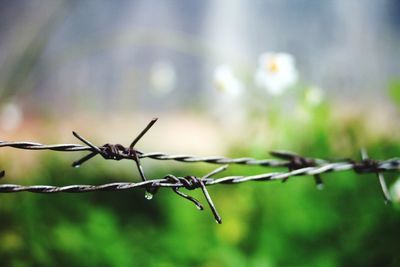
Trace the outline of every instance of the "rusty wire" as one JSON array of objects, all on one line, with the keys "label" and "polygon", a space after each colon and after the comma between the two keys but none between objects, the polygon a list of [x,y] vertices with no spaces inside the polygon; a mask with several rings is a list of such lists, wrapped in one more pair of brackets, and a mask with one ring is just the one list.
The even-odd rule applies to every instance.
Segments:
[{"label": "rusty wire", "polygon": [[[269,181],[278,180],[287,181],[290,177],[301,176],[313,176],[318,189],[323,187],[321,175],[326,173],[352,170],[358,174],[372,173],[377,175],[385,201],[390,203],[390,195],[382,172],[400,171],[400,159],[396,158],[385,160],[370,160],[366,152],[362,149],[361,160],[347,160],[336,162],[301,156],[292,152],[278,151],[272,151],[271,155],[279,159],[264,159],[260,160],[251,158],[231,158],[214,156],[210,157],[202,157],[187,155],[171,155],[161,152],[145,153],[135,148],[137,143],[158,119],[153,119],[128,147],[118,144],[106,144],[100,147],[96,146],[75,132],[72,134],[87,146],[75,144],[60,144],[48,145],[32,142],[10,142],[0,141],[0,147],[9,147],[28,150],[50,150],[64,152],[86,151],[91,152],[73,163],[72,166],[77,167],[99,154],[106,160],[116,160],[129,159],[135,162],[142,181],[138,182],[117,182],[98,185],[88,185],[80,184],[64,186],[42,185],[33,185],[27,186],[12,184],[0,184],[0,193],[13,193],[26,191],[36,193],[57,193],[61,192],[72,193],[81,193],[97,191],[117,191],[144,188],[146,192],[146,198],[150,199],[161,187],[169,187],[178,195],[194,203],[198,209],[203,210],[202,204],[194,198],[180,191],[180,187],[191,190],[200,188],[204,195],[217,222],[222,223],[221,218],[208,192],[206,187],[219,184],[235,184],[253,181]],[[150,180],[146,178],[140,160],[144,158],[148,158],[156,160],[172,160],[186,163],[203,162],[217,164],[227,164],[201,177],[192,176],[178,177],[169,174],[162,178]],[[229,164],[258,165],[269,167],[285,167],[289,171],[275,172],[268,172],[256,175],[246,176],[229,176],[213,179],[212,176],[225,170]],[[4,176],[6,172],[0,171],[0,178]]]}]

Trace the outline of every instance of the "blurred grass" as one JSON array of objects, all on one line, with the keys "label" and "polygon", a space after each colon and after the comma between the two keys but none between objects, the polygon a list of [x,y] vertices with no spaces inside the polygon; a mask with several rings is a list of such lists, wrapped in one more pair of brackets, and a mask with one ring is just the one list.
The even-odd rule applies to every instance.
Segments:
[{"label": "blurred grass", "polygon": [[[143,190],[78,194],[64,194],[44,195],[28,193],[8,194],[1,195],[0,208],[0,257],[4,266],[248,266],[399,266],[400,213],[392,207],[384,205],[377,179],[374,175],[356,176],[350,172],[323,175],[326,185],[323,191],[316,190],[312,178],[296,177],[283,184],[275,182],[217,186],[208,188],[223,219],[223,225],[216,224],[208,207],[201,213],[192,204],[180,198],[167,189],[161,190],[150,202],[145,199]],[[273,142],[274,146],[284,145],[306,155],[323,157],[342,156],[357,157],[358,137],[375,158],[387,158],[400,155],[400,145],[395,135],[370,138],[364,131],[363,119],[355,118],[339,125],[330,118],[328,107],[321,107],[307,123],[307,127],[298,122],[298,117],[286,118],[286,123],[277,122],[273,129],[281,136]],[[95,160],[77,169],[70,168],[70,157],[54,153],[42,153],[39,167],[23,171],[25,179],[19,179],[17,183],[66,185],[76,183],[99,184],[105,182],[131,180],[133,167],[130,163]],[[152,168],[146,173],[151,177],[163,177],[167,172],[177,175],[202,174],[215,167],[204,164],[171,164],[170,167]],[[259,140],[249,138],[247,143],[232,144],[231,156],[253,156],[259,158],[267,157],[266,148]],[[261,167],[232,166],[224,175],[239,174],[247,175],[268,171]],[[201,192],[190,192],[204,203]],[[2,167],[10,164],[5,158],[1,158]],[[396,178],[394,174],[387,176],[391,182]],[[11,179],[2,182],[16,182]]]}]

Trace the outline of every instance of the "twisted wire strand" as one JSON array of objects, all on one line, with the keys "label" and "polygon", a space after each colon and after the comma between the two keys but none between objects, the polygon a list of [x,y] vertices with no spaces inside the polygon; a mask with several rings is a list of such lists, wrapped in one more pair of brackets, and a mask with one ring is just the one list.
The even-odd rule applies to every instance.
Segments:
[{"label": "twisted wire strand", "polygon": [[[370,173],[396,171],[400,171],[400,158],[391,159],[378,162],[377,170],[356,171],[356,163],[348,163],[344,162],[338,163],[331,163],[320,166],[312,167],[307,167],[287,172],[282,172],[264,173],[256,175],[246,176],[228,176],[216,179],[208,178],[203,179],[199,178],[204,184],[206,186],[210,186],[220,184],[235,184],[253,181],[266,181],[283,180],[291,177],[300,176],[311,176],[333,172],[337,172],[353,170],[358,173]],[[27,191],[37,193],[57,193],[62,192],[77,193],[81,193],[97,191],[116,191],[133,189],[138,188],[146,188],[150,186],[158,188],[163,187],[174,187],[181,188],[186,186],[183,182],[187,177],[177,177],[177,182],[171,182],[171,180],[166,178],[156,179],[139,182],[117,182],[98,185],[71,185],[65,186],[37,185],[27,186],[12,184],[0,184],[0,193],[22,192]]]},{"label": "twisted wire strand", "polygon": [[[286,166],[290,170],[286,172],[273,172],[247,176],[230,176],[214,179],[210,177],[226,169],[227,165],[221,167],[199,178],[194,176],[176,177],[172,175],[168,175],[163,178],[150,180],[144,179],[141,173],[142,182],[117,182],[98,185],[91,185],[79,184],[64,186],[42,185],[33,185],[27,186],[12,184],[0,184],[0,193],[14,193],[26,191],[36,193],[82,193],[98,191],[113,191],[130,190],[140,188],[146,189],[146,198],[151,199],[153,194],[157,192],[159,188],[166,187],[172,188],[175,193],[181,197],[191,201],[199,210],[203,210],[202,204],[195,198],[178,190],[182,187],[191,190],[199,188],[201,189],[208,204],[217,223],[222,224],[222,219],[217,210],[207,189],[208,186],[220,184],[235,184],[253,181],[268,181],[279,180],[286,181],[289,177],[300,176],[314,176],[318,188],[323,185],[320,175],[326,173],[352,170],[359,174],[368,173],[377,173],[385,202],[390,202],[390,196],[382,172],[393,171],[400,171],[400,159],[396,158],[382,161],[372,160],[365,157],[359,162],[353,161],[326,163],[317,159],[306,158],[292,153],[274,151],[273,155],[290,160],[279,166]],[[22,142],[7,143],[1,142],[0,147],[5,145],[17,148],[28,149],[49,149],[59,151],[74,151],[85,148],[71,144],[56,145],[48,146],[36,143]],[[136,156],[145,154],[135,154],[140,152],[136,151],[133,158],[129,150],[127,155],[121,154],[119,150],[114,151],[110,150],[118,154],[103,154],[105,150],[100,150],[98,147],[96,153],[91,149],[85,149],[93,152],[83,158],[90,158],[99,153],[105,158],[119,160],[119,157],[133,159],[136,163],[140,172],[142,168]],[[232,163],[243,162],[242,159],[233,159]],[[0,171],[0,178],[4,176],[6,172]],[[197,160],[205,162],[205,158],[199,157]]]},{"label": "twisted wire strand", "polygon": [[[156,152],[144,153],[140,150],[136,150],[139,152],[138,156],[140,159],[147,158],[166,161],[170,160],[187,163],[196,163],[200,162],[216,164],[230,164],[253,165],[276,167],[285,167],[288,165],[288,161],[277,160],[273,159],[256,159],[248,157],[238,158],[231,158],[219,156],[207,156],[181,155],[171,155],[161,152]],[[0,147],[9,147],[26,150],[48,150],[62,152],[72,152],[85,151],[96,152],[90,147],[77,144],[57,144],[49,145],[33,142],[14,142],[0,141]],[[129,155],[121,155],[122,158],[127,159],[134,159]]]}]

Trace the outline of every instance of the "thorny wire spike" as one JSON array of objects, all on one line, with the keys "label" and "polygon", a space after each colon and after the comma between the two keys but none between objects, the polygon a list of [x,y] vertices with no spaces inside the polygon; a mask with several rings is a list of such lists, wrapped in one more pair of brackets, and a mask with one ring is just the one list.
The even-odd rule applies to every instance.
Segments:
[{"label": "thorny wire spike", "polygon": [[360,154],[361,152],[361,157],[362,161],[360,162],[356,162],[354,163],[355,167],[354,170],[358,173],[364,173],[368,171],[372,171],[376,173],[381,187],[383,196],[385,201],[385,204],[391,203],[391,199],[390,195],[384,176],[381,172],[379,172],[378,164],[379,162],[375,160],[369,158],[367,151],[365,149],[361,149]]},{"label": "thorny wire spike", "polygon": [[[146,133],[154,124],[159,118],[153,118],[149,123],[139,134],[133,141],[128,148],[120,144],[106,144],[101,147],[97,147],[77,133],[73,131],[73,135],[81,141],[90,147],[93,151],[72,164],[73,167],[78,167],[85,162],[89,160],[95,156],[99,154],[105,159],[120,160],[127,157],[133,159],[135,162],[140,175],[142,181],[147,181],[142,167],[140,161],[138,154],[142,153],[133,148],[136,144]],[[150,193],[154,193],[150,186],[146,191]]]},{"label": "thorny wire spike", "polygon": [[5,172],[6,171],[2,170],[0,172],[0,179],[4,177],[5,176]]},{"label": "thorny wire spike", "polygon": [[[317,163],[315,159],[304,157],[292,152],[284,151],[271,151],[270,154],[275,157],[285,160],[289,161],[287,165],[289,171],[292,171],[308,167],[313,167],[317,166]],[[321,174],[315,174],[314,177],[317,189],[323,189],[324,184],[320,175]],[[285,182],[290,178],[286,178],[281,181]]]},{"label": "thorny wire spike", "polygon": [[[203,181],[204,180],[210,178],[210,177],[227,169],[228,165],[225,165],[220,167],[200,178],[193,176],[189,176],[178,178],[172,175],[168,175],[164,178],[173,183],[182,183],[185,188],[189,190],[193,190],[200,187],[207,201],[217,223],[220,224],[222,223],[222,219],[219,214],[213,202]],[[195,198],[184,193],[179,190],[179,187],[172,187],[173,191],[180,196],[194,203],[196,207],[200,210],[204,210],[203,205]],[[159,188],[154,184],[153,186],[156,188]]]}]

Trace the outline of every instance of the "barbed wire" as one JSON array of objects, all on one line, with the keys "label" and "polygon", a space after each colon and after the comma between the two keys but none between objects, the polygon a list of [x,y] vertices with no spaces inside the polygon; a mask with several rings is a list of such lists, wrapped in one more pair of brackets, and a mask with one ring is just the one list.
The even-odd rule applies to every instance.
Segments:
[{"label": "barbed wire", "polygon": [[[37,193],[81,193],[97,191],[114,191],[129,190],[142,187],[146,190],[145,197],[150,200],[161,187],[169,187],[178,195],[194,203],[198,209],[203,210],[202,204],[196,199],[180,191],[181,188],[192,190],[200,188],[217,222],[221,224],[222,220],[210,196],[206,187],[219,184],[236,184],[253,181],[271,181],[278,180],[287,181],[290,177],[301,176],[313,176],[318,189],[323,187],[322,174],[333,172],[347,171],[351,170],[358,174],[373,173],[377,175],[385,202],[390,203],[390,195],[383,173],[393,171],[400,171],[400,159],[396,158],[385,160],[374,160],[369,158],[365,150],[361,150],[361,161],[351,159],[335,162],[315,158],[305,157],[292,152],[282,151],[273,151],[269,154],[279,159],[273,159],[231,158],[217,156],[203,157],[188,155],[171,155],[160,152],[145,153],[134,148],[137,143],[158,119],[153,119],[128,147],[118,144],[106,144],[100,147],[96,146],[75,132],[72,134],[87,146],[75,144],[58,144],[48,145],[32,142],[12,142],[0,141],[0,147],[8,147],[27,150],[49,150],[61,152],[67,152],[88,151],[89,153],[71,165],[76,168],[99,154],[106,160],[118,160],[127,159],[135,162],[142,181],[138,182],[117,182],[98,185],[88,185],[80,184],[64,186],[42,185],[32,185],[0,184],[0,193],[32,192]],[[158,179],[147,179],[140,161],[143,157],[158,160],[172,160],[187,163],[203,162],[217,164],[226,164],[209,173],[202,177],[192,176],[177,177],[170,174]],[[256,165],[267,167],[285,167],[289,171],[277,172],[269,172],[248,176],[228,176],[215,179],[211,177],[225,170],[229,164]],[[5,175],[5,171],[0,171],[0,178]]]},{"label": "barbed wire", "polygon": [[[136,151],[141,153],[137,156],[141,159],[146,158],[157,160],[163,160],[165,161],[172,160],[185,163],[196,163],[200,162],[218,164],[231,164],[254,165],[277,167],[285,167],[288,163],[277,160],[269,159],[263,159],[261,160],[248,157],[238,158],[230,158],[219,156],[208,156],[204,157],[191,155],[172,155],[161,152],[144,153],[138,150]],[[89,146],[85,146],[77,144],[57,144],[49,145],[33,142],[12,142],[0,141],[0,147],[9,147],[27,150],[49,150],[61,152],[70,152],[87,151],[96,152]],[[133,159],[132,156],[120,154],[121,159]]]}]

